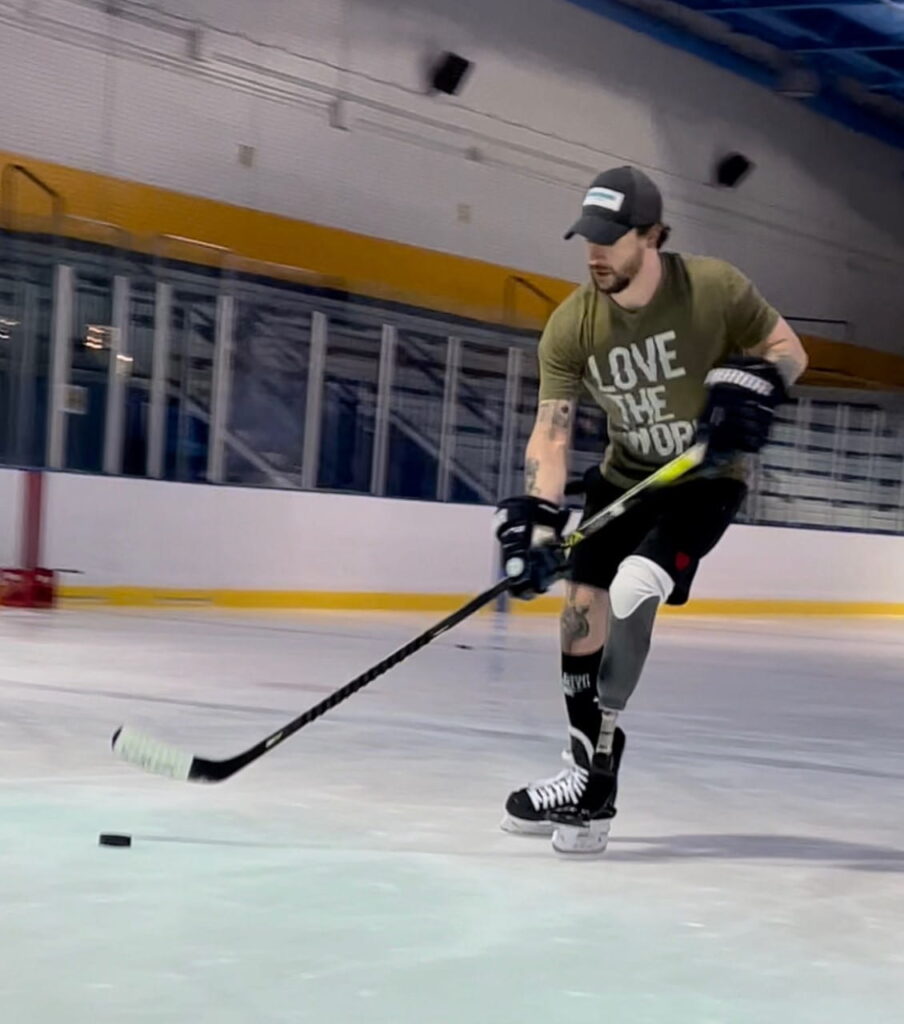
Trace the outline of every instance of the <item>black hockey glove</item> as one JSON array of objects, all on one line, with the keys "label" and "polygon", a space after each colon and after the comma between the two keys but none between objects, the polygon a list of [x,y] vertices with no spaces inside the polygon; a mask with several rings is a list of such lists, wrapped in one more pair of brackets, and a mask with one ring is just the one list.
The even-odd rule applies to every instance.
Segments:
[{"label": "black hockey glove", "polygon": [[708,391],[707,404],[699,420],[698,438],[708,443],[710,454],[717,456],[741,452],[758,453],[768,439],[777,406],[789,398],[786,387],[776,365],[756,357],[732,357],[723,364],[712,369],[706,377]]},{"label": "black hockey glove", "polygon": [[510,581],[509,591],[513,595],[526,601],[545,592],[564,574],[566,560],[561,547],[562,534],[569,517],[569,511],[549,501],[533,496],[519,496],[506,499],[499,504],[496,515],[496,536],[502,548],[502,566]]}]

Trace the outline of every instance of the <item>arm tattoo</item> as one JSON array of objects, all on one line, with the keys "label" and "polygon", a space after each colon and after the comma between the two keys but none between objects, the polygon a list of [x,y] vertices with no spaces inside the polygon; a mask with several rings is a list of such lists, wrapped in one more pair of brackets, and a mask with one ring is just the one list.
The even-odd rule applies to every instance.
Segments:
[{"label": "arm tattoo", "polygon": [[537,421],[547,427],[547,436],[550,441],[561,440],[567,440],[571,429],[574,410],[574,402],[565,400],[542,401],[539,406]]},{"label": "arm tattoo", "polygon": [[527,458],[525,465],[525,471],[526,491],[528,495],[538,496],[540,492],[537,486],[537,478],[540,464],[538,459],[534,458]]}]

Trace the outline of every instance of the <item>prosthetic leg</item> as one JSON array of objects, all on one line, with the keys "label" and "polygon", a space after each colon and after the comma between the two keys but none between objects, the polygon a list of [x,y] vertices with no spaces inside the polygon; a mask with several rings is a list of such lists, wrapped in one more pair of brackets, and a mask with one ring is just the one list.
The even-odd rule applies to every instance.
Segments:
[{"label": "prosthetic leg", "polygon": [[617,777],[625,742],[624,732],[614,724],[636,688],[648,655],[655,618],[661,603],[667,600],[674,586],[673,578],[658,564],[643,556],[632,555],[621,564],[610,589],[610,617],[608,635],[598,677],[598,694],[602,723],[596,747],[586,767],[587,779],[578,798],[569,804],[556,807],[549,815],[555,826],[552,843],[556,852],[567,855],[598,856],[606,851],[611,820],[616,814]]}]

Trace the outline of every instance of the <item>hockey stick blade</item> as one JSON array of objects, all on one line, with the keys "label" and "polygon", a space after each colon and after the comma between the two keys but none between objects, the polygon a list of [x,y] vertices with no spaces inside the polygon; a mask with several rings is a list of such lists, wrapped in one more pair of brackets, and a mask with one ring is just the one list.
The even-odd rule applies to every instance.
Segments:
[{"label": "hockey stick blade", "polygon": [[115,754],[122,760],[147,772],[182,781],[219,781],[220,776],[224,778],[232,772],[222,774],[219,765],[229,763],[212,761],[194,757],[171,745],[162,742],[147,733],[127,727],[121,727],[113,734],[112,745]]},{"label": "hockey stick blade", "polygon": [[211,760],[193,756],[142,732],[123,726],[114,733],[112,740],[113,751],[123,760],[146,771],[183,781],[218,782],[228,778],[286,740],[296,732],[325,714],[367,685],[500,596],[508,587],[508,579],[503,579],[348,683],[272,734],[239,755],[225,760]]},{"label": "hockey stick blade", "polygon": [[149,772],[182,780],[189,779],[191,772],[192,757],[137,730],[121,726],[113,736],[112,745],[114,752],[123,760],[136,765]]}]

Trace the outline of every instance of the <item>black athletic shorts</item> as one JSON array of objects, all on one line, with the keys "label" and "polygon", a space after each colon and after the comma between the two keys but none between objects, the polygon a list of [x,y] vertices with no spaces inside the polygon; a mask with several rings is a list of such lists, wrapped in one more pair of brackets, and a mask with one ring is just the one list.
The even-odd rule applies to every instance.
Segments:
[{"label": "black athletic shorts", "polygon": [[[569,579],[607,591],[621,562],[632,554],[643,556],[661,566],[676,583],[667,604],[686,604],[700,560],[714,548],[736,515],[748,490],[743,482],[727,478],[699,478],[668,486],[652,492],[577,546],[573,552]],[[585,476],[586,499],[582,521],[616,500],[625,490],[606,480],[595,466]]]}]

